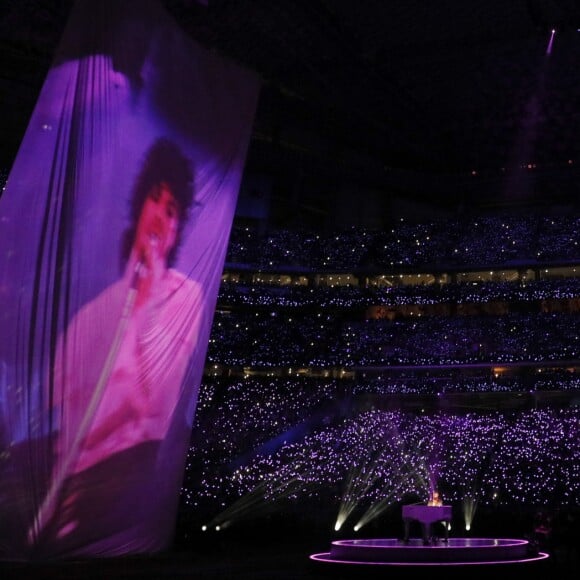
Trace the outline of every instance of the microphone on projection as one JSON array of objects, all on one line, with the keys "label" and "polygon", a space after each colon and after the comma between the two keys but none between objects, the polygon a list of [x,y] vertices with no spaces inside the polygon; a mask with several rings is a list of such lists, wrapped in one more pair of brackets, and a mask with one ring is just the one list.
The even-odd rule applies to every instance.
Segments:
[{"label": "microphone on projection", "polygon": [[131,286],[130,284],[131,289],[136,290],[138,287],[139,282],[141,278],[141,272],[145,266],[142,257],[139,257],[135,264],[131,281]]},{"label": "microphone on projection", "polygon": [[147,270],[151,271],[153,267],[153,263],[158,255],[160,244],[159,237],[156,235],[151,235],[148,240],[147,248],[140,247],[135,265],[131,282],[131,289],[137,289],[139,283],[142,278],[147,275]]}]

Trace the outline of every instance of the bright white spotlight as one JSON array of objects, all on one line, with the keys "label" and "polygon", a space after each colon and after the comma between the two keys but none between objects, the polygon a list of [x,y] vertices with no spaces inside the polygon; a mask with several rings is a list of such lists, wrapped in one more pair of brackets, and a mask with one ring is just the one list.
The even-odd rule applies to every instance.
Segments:
[{"label": "bright white spotlight", "polygon": [[207,530],[207,526],[205,525],[204,524],[201,528],[201,530],[205,532]]},{"label": "bright white spotlight", "polygon": [[220,531],[221,528],[220,525],[216,525],[215,528],[216,531]]},{"label": "bright white spotlight", "polygon": [[353,529],[356,533],[360,528],[360,524],[359,526],[358,524],[354,526]]},{"label": "bright white spotlight", "polygon": [[556,31],[555,29],[552,29],[546,52],[547,55],[550,55],[552,51],[553,44]]}]

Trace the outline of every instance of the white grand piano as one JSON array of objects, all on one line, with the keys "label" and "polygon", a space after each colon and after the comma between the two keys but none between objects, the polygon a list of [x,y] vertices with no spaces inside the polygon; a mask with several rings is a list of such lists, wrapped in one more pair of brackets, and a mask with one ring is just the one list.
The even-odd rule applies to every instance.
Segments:
[{"label": "white grand piano", "polygon": [[450,505],[444,505],[432,506],[420,503],[418,504],[411,504],[403,505],[402,510],[402,515],[404,526],[404,541],[408,543],[410,531],[411,522],[416,521],[421,524],[423,541],[426,544],[431,543],[432,536],[431,531],[432,524],[438,522],[442,522],[445,531],[444,540],[448,542],[448,530],[452,515],[452,510]]}]

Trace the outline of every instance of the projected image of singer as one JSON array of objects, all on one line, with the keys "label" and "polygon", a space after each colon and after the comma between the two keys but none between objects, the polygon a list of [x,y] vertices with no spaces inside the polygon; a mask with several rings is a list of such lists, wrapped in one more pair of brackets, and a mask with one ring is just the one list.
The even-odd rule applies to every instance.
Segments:
[{"label": "projected image of singer", "polygon": [[[202,287],[172,267],[180,241],[182,230],[194,201],[192,169],[188,160],[172,142],[160,138],[149,149],[135,181],[130,204],[131,224],[125,233],[123,245],[124,275],[78,311],[61,340],[55,356],[54,381],[57,398],[63,401],[60,434],[54,476],[45,499],[29,532],[29,539],[64,543],[62,550],[72,550],[77,543],[86,552],[91,541],[100,541],[99,552],[106,552],[106,534],[137,533],[138,527],[154,510],[152,503],[159,500],[164,484],[155,479],[164,459],[159,457],[159,442],[165,438],[187,397],[183,397],[191,356],[195,348],[204,310]],[[161,523],[157,516],[151,516],[158,527]],[[163,478],[172,478],[165,468]],[[144,539],[144,551],[150,547]]]}]

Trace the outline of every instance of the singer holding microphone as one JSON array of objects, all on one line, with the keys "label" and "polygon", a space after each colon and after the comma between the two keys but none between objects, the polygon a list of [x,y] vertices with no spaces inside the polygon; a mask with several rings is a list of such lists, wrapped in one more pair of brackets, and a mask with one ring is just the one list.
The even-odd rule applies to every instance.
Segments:
[{"label": "singer holding microphone", "polygon": [[[106,552],[106,536],[117,537],[131,528],[130,542],[139,525],[151,525],[143,521],[143,509],[152,509],[150,495],[159,493],[163,474],[159,474],[161,446],[172,426],[182,421],[179,402],[192,397],[182,397],[188,386],[188,373],[205,309],[203,289],[198,283],[172,267],[190,208],[194,204],[193,175],[189,161],[172,141],[161,137],[150,147],[135,181],[130,203],[131,222],[125,233],[122,248],[124,267],[122,277],[81,308],[72,320],[57,347],[54,368],[55,401],[61,406],[60,429],[52,480],[45,498],[29,531],[29,541],[50,554],[96,551]],[[151,516],[158,526],[160,516]]]}]

